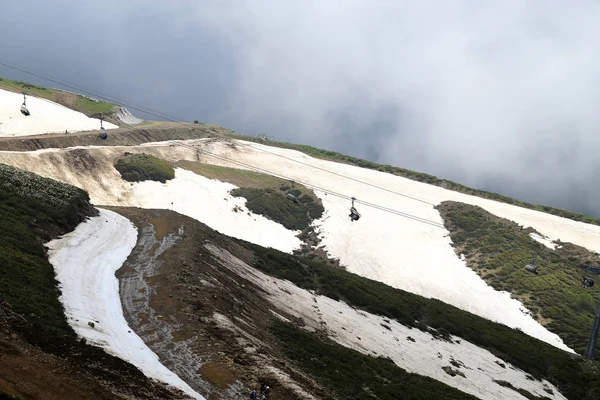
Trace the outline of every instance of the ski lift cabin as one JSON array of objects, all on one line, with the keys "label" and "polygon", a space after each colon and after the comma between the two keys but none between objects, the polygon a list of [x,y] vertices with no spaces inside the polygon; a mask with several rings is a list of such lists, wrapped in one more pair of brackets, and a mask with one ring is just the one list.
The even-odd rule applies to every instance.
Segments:
[{"label": "ski lift cabin", "polygon": [[587,277],[584,277],[582,283],[584,287],[592,287],[594,284],[594,280],[589,277],[585,276]]},{"label": "ski lift cabin", "polygon": [[536,264],[536,258],[535,256],[531,263],[527,264],[524,268],[529,272],[537,274],[538,267]]},{"label": "ski lift cabin", "polygon": [[352,205],[350,211],[351,212],[349,216],[352,221],[356,221],[362,216],[358,212],[354,206],[354,201],[356,200],[353,196],[352,199]]},{"label": "ski lift cabin", "polygon": [[20,111],[23,115],[28,116],[30,116],[30,113],[26,106],[26,96],[23,92],[24,97],[24,101],[20,109]]},{"label": "ski lift cabin", "polygon": [[106,140],[108,136],[106,131],[104,127],[103,129],[103,118],[100,119],[101,123],[101,126],[99,134],[99,138],[103,140]]}]

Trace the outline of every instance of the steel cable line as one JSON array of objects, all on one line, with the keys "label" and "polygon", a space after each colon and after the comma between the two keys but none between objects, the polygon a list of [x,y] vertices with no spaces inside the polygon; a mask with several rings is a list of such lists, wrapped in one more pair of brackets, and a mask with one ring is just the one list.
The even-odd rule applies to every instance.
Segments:
[{"label": "steel cable line", "polygon": [[[289,177],[260,168],[244,162],[231,159],[180,141],[174,141],[180,146],[202,153],[209,155],[216,158],[233,164],[242,166],[255,171],[260,172],[286,180],[296,182],[303,185],[308,188],[323,192],[347,200],[351,200],[352,197],[327,189],[318,186],[310,183],[296,180]],[[427,219],[403,212],[377,204],[356,199],[357,203],[401,216],[438,227],[443,228],[444,225]]]},{"label": "steel cable line", "polygon": [[85,90],[72,85],[67,84],[51,78],[46,77],[36,73],[28,71],[24,69],[10,65],[1,61],[0,60],[0,65],[43,79],[69,88],[98,98],[106,100],[112,103],[136,110],[171,122],[183,124],[179,121],[174,120],[156,113],[147,111],[143,109],[137,107],[126,103],[120,102],[107,96],[101,95],[100,94]]},{"label": "steel cable line", "polygon": [[262,149],[251,144],[240,143],[240,145],[252,148],[256,150],[271,154],[312,168],[316,169],[338,176],[372,187],[385,191],[414,200],[431,205],[435,205],[434,203],[395,191],[387,188],[354,178],[320,167],[307,163],[264,149]]},{"label": "steel cable line", "polygon": [[[186,124],[155,113],[149,112],[145,110],[125,103],[119,102],[106,96],[102,96],[56,80],[10,65],[0,61],[0,65],[20,71],[75,90],[119,104],[145,113],[151,115],[188,127]],[[305,163],[261,149],[251,145],[247,145],[243,143],[237,143],[243,146],[246,146],[294,161],[298,162],[304,165],[308,166],[364,184],[405,197],[413,199],[427,204],[434,205],[434,204],[414,197],[397,192],[331,171]],[[181,141],[170,141],[179,143],[179,145],[207,154],[225,161],[240,165],[253,170],[258,171],[287,180],[293,180],[293,179],[241,162],[229,159],[225,157],[217,155],[206,150],[202,149],[186,144]],[[401,216],[438,227],[443,228],[442,224],[373,203],[363,201],[356,199],[357,203]],[[304,182],[298,182],[307,187],[311,187],[317,190],[348,200],[352,199],[352,197],[326,189]],[[142,129],[131,126],[131,130],[140,130]]]},{"label": "steel cable line", "polygon": [[[0,61],[0,65],[20,71],[49,81],[93,96],[102,98],[109,101],[159,118],[188,127],[188,125],[156,113],[145,110],[126,103],[120,102],[114,99],[88,91],[79,88],[26,70]],[[250,147],[256,150],[261,151],[313,168],[347,179],[369,186],[397,195],[417,201],[434,206],[434,203],[408,195],[377,185],[364,181],[339,173],[332,171],[297,160],[263,149],[257,147],[250,144],[240,143],[240,145]]]}]

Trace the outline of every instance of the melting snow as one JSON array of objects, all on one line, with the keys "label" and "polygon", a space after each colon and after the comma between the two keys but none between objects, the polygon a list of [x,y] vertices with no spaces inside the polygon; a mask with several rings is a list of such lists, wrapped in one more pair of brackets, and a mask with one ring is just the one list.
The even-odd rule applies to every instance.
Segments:
[{"label": "melting snow", "polygon": [[[23,102],[23,95],[0,89],[0,137],[23,136],[50,133],[79,132],[77,131],[99,130],[101,120],[88,117],[84,114],[70,109],[64,106],[45,99],[27,96],[27,107],[31,114],[30,116],[21,115],[20,108]],[[104,129],[114,129],[119,127],[107,122],[103,122]]]},{"label": "melting snow", "polygon": [[289,253],[300,247],[301,241],[296,236],[300,231],[291,231],[279,224],[260,215],[252,214],[246,207],[244,198],[231,196],[228,192],[238,186],[216,180],[212,180],[183,169],[175,169],[176,178],[164,184],[152,181],[147,181],[134,184],[131,204],[143,208],[152,208],[171,209],[202,222],[223,234],[241,239],[267,247],[271,247]]},{"label": "melting snow", "polygon": [[[436,298],[465,310],[511,327],[517,327],[527,334],[565,350],[573,352],[557,335],[549,331],[532,318],[520,301],[511,298],[510,293],[497,291],[488,285],[455,254],[447,230],[436,226],[357,204],[363,218],[353,223],[348,218],[350,201],[316,190],[326,209],[325,215],[317,224],[321,233],[322,242],[332,257],[339,258],[349,271],[425,297]],[[551,231],[557,222],[575,226],[580,230],[595,230],[600,238],[600,227],[590,226],[550,215],[455,192],[385,173],[312,158],[300,152],[252,144],[256,147],[330,171],[386,188],[388,191],[368,186],[362,183],[338,177],[334,178],[325,171],[298,164],[292,161],[246,147],[233,148],[223,143],[210,143],[210,152],[284,175],[290,178],[365,201],[396,210],[439,224],[444,222],[434,206],[446,200],[451,200],[478,205],[501,217],[521,222],[524,216],[538,232],[546,232],[546,226]],[[208,157],[206,161],[222,165],[228,163]],[[408,195],[420,200],[400,196],[390,191]]]},{"label": "melting snow", "polygon": [[[552,399],[566,399],[554,386],[545,380],[541,381],[527,379],[525,372],[495,357],[492,353],[458,337],[452,337],[452,341],[437,340],[429,333],[407,327],[395,321],[355,309],[343,302],[333,300],[324,296],[314,295],[290,282],[271,277],[249,266],[223,249],[209,243],[204,246],[222,260],[222,265],[234,271],[263,289],[264,296],[278,309],[303,319],[309,331],[325,330],[330,338],[342,345],[372,356],[390,357],[400,368],[413,373],[428,376],[485,400],[508,399],[523,400],[522,396],[513,390],[496,384],[493,380],[508,381],[516,387],[524,389],[537,396],[545,396]],[[465,377],[448,375],[441,367],[450,367],[463,373]],[[458,367],[451,364],[452,360],[462,366]],[[549,393],[543,389],[550,389],[554,394]],[[273,310],[273,315],[279,315]]]},{"label": "melting snow", "polygon": [[[297,151],[270,147],[248,142],[220,142],[212,140],[185,141],[218,155],[303,182],[432,221],[436,226],[357,204],[363,218],[353,223],[348,218],[350,201],[318,191],[326,210],[323,218],[316,225],[326,249],[332,257],[338,258],[349,271],[425,297],[436,298],[470,312],[521,330],[527,334],[571,352],[558,336],[550,332],[534,320],[520,302],[511,298],[509,293],[497,291],[490,287],[455,254],[447,229],[438,227],[444,222],[434,206],[443,201],[450,200],[477,205],[500,217],[512,220],[525,227],[530,226],[550,240],[560,239],[600,252],[600,227],[452,191],[381,172],[313,158]],[[94,203],[170,209],[172,201],[174,210],[203,222],[224,234],[288,252],[300,245],[295,233],[265,218],[248,213],[242,198],[233,198],[226,193],[233,185],[205,178],[184,170],[177,170],[175,179],[165,184],[146,182],[131,185],[123,181],[112,165],[114,158],[124,151],[142,151],[175,162],[179,160],[197,160],[197,152],[168,141],[129,147],[68,149],[64,150],[51,149],[32,152],[0,152],[0,161],[87,189]],[[66,155],[75,151],[88,153],[97,158],[93,170],[83,171],[73,165],[72,156]],[[208,155],[201,155],[202,162],[239,168],[239,166]],[[328,173],[327,170],[387,189],[381,189]],[[309,164],[305,167],[293,161],[257,150],[261,149]],[[232,212],[236,205],[244,212]],[[411,196],[419,200],[404,197],[392,192]]]},{"label": "melting snow", "polygon": [[541,236],[537,234],[533,233],[530,233],[529,236],[534,240],[553,250],[557,249],[557,244],[553,242],[550,238]]},{"label": "melting snow", "polygon": [[[123,315],[119,292],[119,287],[115,272],[121,267],[135,245],[137,238],[137,230],[129,220],[111,211],[100,209],[100,216],[91,218],[80,224],[74,231],[48,243],[50,261],[54,267],[61,286],[62,294],[60,299],[64,306],[68,321],[79,336],[94,344],[103,348],[109,353],[129,362],[143,371],[147,376],[167,383],[196,399],[205,400],[177,376],[161,364],[157,355],[150,350],[128,325]],[[87,322],[95,324],[92,328]]]}]

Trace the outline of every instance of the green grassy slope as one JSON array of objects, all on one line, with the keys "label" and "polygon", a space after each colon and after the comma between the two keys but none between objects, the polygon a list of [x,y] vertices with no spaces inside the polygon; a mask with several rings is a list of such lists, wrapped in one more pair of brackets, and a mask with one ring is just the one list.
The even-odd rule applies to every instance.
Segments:
[{"label": "green grassy slope", "polygon": [[314,290],[318,293],[334,299],[344,301],[350,305],[374,314],[392,318],[405,325],[429,332],[438,337],[447,340],[452,334],[488,350],[501,359],[520,368],[538,379],[544,378],[556,385],[568,399],[587,400],[597,399],[600,394],[600,363],[587,361],[578,356],[563,351],[516,330],[469,313],[437,300],[424,298],[351,273],[322,264],[236,239],[243,246],[253,251],[254,255],[252,265],[266,273],[279,278],[289,280],[302,288]]},{"label": "green grassy slope", "polygon": [[[468,265],[480,274],[485,281],[497,290],[508,291],[524,303],[526,307],[534,313],[535,317],[551,331],[559,335],[569,347],[582,354],[585,349],[597,306],[600,302],[600,292],[594,288],[589,289],[582,286],[582,277],[590,273],[581,269],[580,264],[587,263],[591,266],[598,266],[598,256],[578,246],[566,244],[555,250],[550,249],[532,239],[527,232],[514,222],[497,217],[479,207],[455,202],[443,202],[438,208],[450,233],[457,255],[464,254]],[[537,255],[538,275],[525,270],[524,266],[530,262]]]},{"label": "green grassy slope", "polygon": [[146,154],[131,154],[118,159],[115,165],[115,167],[119,172],[124,180],[132,182],[136,182],[148,180],[158,181],[163,183],[174,178],[174,168],[167,162],[155,156]]},{"label": "green grassy slope", "polygon": [[6,78],[0,78],[0,89],[11,91],[17,93],[26,93],[27,95],[46,99],[65,105],[75,110],[83,113],[89,116],[93,114],[109,114],[115,111],[116,105],[108,102],[100,101],[85,96],[54,89],[52,89],[24,82],[11,80]]},{"label": "green grassy slope", "polygon": [[96,211],[90,206],[88,194],[82,190],[5,165],[0,163],[0,303],[7,303],[13,311],[21,315],[40,330],[68,336],[74,335],[65,318],[62,306],[58,300],[59,292],[52,265],[48,262],[43,244],[53,234],[61,234],[71,230],[88,215],[92,215]]}]

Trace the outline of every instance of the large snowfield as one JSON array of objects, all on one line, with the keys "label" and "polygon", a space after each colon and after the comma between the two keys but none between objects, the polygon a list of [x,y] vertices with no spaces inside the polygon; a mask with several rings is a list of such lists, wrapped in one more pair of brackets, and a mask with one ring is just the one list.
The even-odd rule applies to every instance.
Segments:
[{"label": "large snowfield", "polygon": [[[20,111],[24,95],[0,89],[0,137],[12,137],[51,133],[57,133],[87,131],[100,129],[100,120],[88,117],[84,114],[70,109],[64,106],[45,99],[27,96],[27,107],[31,114],[25,117]],[[105,121],[103,125],[105,129],[114,129],[119,127]]]},{"label": "large snowfield", "polygon": [[[325,216],[315,224],[330,256],[337,258],[349,271],[425,297],[435,298],[491,320],[500,322],[567,351],[571,351],[558,336],[550,332],[531,317],[522,304],[508,293],[496,291],[488,285],[455,254],[447,230],[439,226],[444,222],[434,206],[447,199],[477,205],[498,216],[515,221],[525,227],[530,226],[543,235],[546,245],[559,238],[591,249],[600,248],[600,227],[574,221],[535,211],[455,192],[385,173],[313,158],[299,152],[239,141],[235,147],[229,142],[209,140],[195,140],[186,142],[222,157],[250,165],[309,184],[412,215],[436,223],[434,225],[357,204],[363,218],[353,223],[348,218],[350,202],[334,195],[316,191],[325,206]],[[155,182],[133,183],[124,182],[113,166],[114,159],[127,151],[137,151],[155,155],[169,161],[197,160],[197,152],[176,142],[160,142],[131,147],[96,147],[42,150],[31,152],[0,152],[0,161],[83,188],[89,192],[93,204],[99,204],[171,209],[196,219],[225,234],[289,252],[299,244],[294,232],[286,230],[280,225],[248,212],[241,199],[234,199],[226,193],[233,185],[208,179],[180,169],[176,169],[176,178],[165,184]],[[84,171],[74,166],[91,155],[96,159],[93,169]],[[210,155],[202,155],[201,162],[240,168]],[[367,185],[356,180],[383,187],[389,191]],[[401,196],[390,191],[408,195],[414,198]],[[293,160],[301,161],[309,166],[299,164]],[[334,176],[331,171],[343,176]]]},{"label": "large snowfield", "polygon": [[[340,344],[368,355],[389,357],[401,368],[412,373],[428,376],[484,400],[510,399],[523,400],[523,396],[511,389],[499,385],[492,380],[509,382],[515,387],[526,390],[535,395],[552,399],[565,399],[556,388],[548,382],[528,379],[525,372],[497,358],[491,353],[457,337],[453,337],[451,342],[435,339],[431,334],[407,327],[395,321],[358,310],[341,301],[336,301],[324,296],[315,295],[287,281],[271,277],[249,266],[226,251],[211,244],[204,245],[220,260],[222,265],[254,283],[264,291],[264,295],[275,307],[303,320],[306,324],[305,329],[312,331],[325,329],[329,337]],[[451,367],[466,376],[449,376],[442,367]],[[451,361],[462,365],[457,368],[452,367]],[[271,311],[277,316],[285,320],[276,312]]]},{"label": "large snowfield", "polygon": [[195,399],[204,399],[177,376],[160,363],[158,356],[149,349],[142,340],[128,325],[123,315],[119,291],[119,285],[115,273],[123,264],[136,244],[137,230],[129,220],[111,211],[100,209],[100,215],[89,219],[79,225],[74,231],[47,243],[49,251],[49,259],[55,269],[62,293],[60,300],[64,306],[68,321],[79,336],[85,338],[88,342],[103,348],[108,352],[129,362],[143,371],[146,376],[166,383],[180,390]]},{"label": "large snowfield", "polygon": [[[437,223],[433,225],[357,204],[363,218],[353,223],[348,218],[350,202],[334,195],[316,191],[325,206],[325,215],[316,225],[327,251],[341,262],[349,271],[425,297],[435,298],[488,319],[502,323],[567,351],[571,351],[558,336],[550,332],[531,317],[522,304],[508,293],[496,291],[488,285],[455,254],[447,230],[440,226],[443,222],[434,205],[446,200],[478,205],[496,215],[533,228],[545,237],[546,246],[556,239],[577,244],[592,250],[600,250],[600,227],[510,205],[459,193],[385,173],[313,158],[300,152],[239,141],[234,147],[230,141],[194,140],[185,142],[222,157],[257,167],[302,182],[416,216]],[[299,243],[292,232],[273,222],[248,212],[241,199],[234,199],[226,193],[232,185],[208,179],[177,168],[175,179],[165,184],[150,182],[132,184],[122,180],[113,166],[114,159],[127,151],[137,151],[155,155],[169,161],[197,160],[198,153],[191,148],[179,146],[180,142],[161,142],[129,147],[96,147],[42,150],[31,152],[0,152],[0,161],[21,168],[80,187],[88,191],[94,204],[133,206],[149,208],[170,208],[196,219],[225,234],[289,252]],[[240,168],[210,155],[201,155],[201,162]],[[95,159],[92,169],[84,170],[74,164],[85,165],[90,155]],[[383,190],[342,176],[383,187],[390,191]],[[391,191],[411,196],[419,201],[389,192]],[[243,212],[233,210],[237,204]],[[301,161],[309,166],[299,164],[293,160]]]}]

